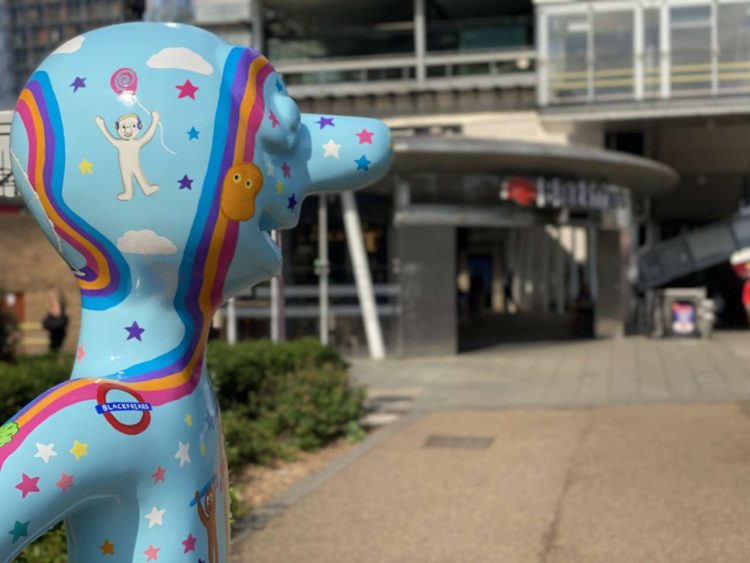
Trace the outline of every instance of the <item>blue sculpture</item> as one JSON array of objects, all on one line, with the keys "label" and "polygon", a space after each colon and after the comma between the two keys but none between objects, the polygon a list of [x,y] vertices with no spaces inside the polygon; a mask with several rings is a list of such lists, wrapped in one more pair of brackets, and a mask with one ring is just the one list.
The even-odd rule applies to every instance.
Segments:
[{"label": "blue sculpture", "polygon": [[295,226],[303,199],[311,193],[360,188],[382,177],[389,165],[390,137],[387,127],[377,120],[321,115],[300,115],[279,74],[258,51],[233,46],[198,28],[174,24],[133,23],[99,29],[68,41],[47,58],[29,80],[19,98],[12,124],[11,145],[14,176],[29,209],[78,279],[82,295],[82,326],[72,379],[44,393],[0,428],[0,561],[9,561],[26,545],[60,520],[66,520],[71,561],[184,561],[216,563],[229,561],[227,478],[219,411],[205,368],[204,352],[212,314],[226,298],[279,273],[280,254],[267,231]]}]

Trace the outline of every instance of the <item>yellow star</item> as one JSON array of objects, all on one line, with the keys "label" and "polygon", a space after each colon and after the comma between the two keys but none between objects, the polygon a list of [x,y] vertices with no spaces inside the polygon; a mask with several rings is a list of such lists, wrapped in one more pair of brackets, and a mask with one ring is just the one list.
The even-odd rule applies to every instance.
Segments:
[{"label": "yellow star", "polygon": [[201,456],[205,456],[206,454],[207,449],[205,443],[201,442],[200,448],[200,452]]},{"label": "yellow star", "polygon": [[72,448],[70,451],[71,454],[75,456],[77,461],[88,454],[87,449],[89,444],[78,442],[80,441],[75,440]]},{"label": "yellow star", "polygon": [[283,183],[280,179],[277,183],[276,187],[277,189],[277,191],[280,195],[283,191]]},{"label": "yellow star", "polygon": [[103,544],[99,547],[103,555],[115,555],[115,550],[114,552],[115,546],[107,539],[105,539]]},{"label": "yellow star", "polygon": [[188,427],[192,427],[193,424],[192,417],[190,414],[186,414],[184,418],[185,425],[186,424]]},{"label": "yellow star", "polygon": [[79,169],[81,174],[83,175],[87,173],[92,175],[93,169],[93,163],[84,158],[81,162],[77,165]]}]

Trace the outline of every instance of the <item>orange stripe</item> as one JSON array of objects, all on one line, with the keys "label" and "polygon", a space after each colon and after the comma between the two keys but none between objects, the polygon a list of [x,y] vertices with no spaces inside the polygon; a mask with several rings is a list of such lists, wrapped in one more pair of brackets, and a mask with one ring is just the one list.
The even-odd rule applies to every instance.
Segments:
[{"label": "orange stripe", "polygon": [[21,415],[16,422],[21,426],[27,422],[39,412],[60,398],[64,397],[65,395],[82,387],[90,383],[91,379],[81,379],[79,380],[72,380],[76,383],[71,383],[45,397],[32,407]]},{"label": "orange stripe", "polygon": [[88,282],[79,280],[79,285],[84,289],[93,290],[102,289],[110,283],[109,269],[105,259],[94,246],[60,217],[50,202],[45,187],[43,174],[45,159],[45,145],[46,141],[42,119],[37,104],[29,90],[24,90],[19,97],[29,108],[34,126],[34,131],[37,141],[36,169],[30,172],[33,176],[35,190],[46,213],[56,227],[63,230],[83,246],[87,248],[96,261],[98,269],[97,279]]},{"label": "orange stripe", "polygon": [[240,109],[239,122],[234,153],[234,165],[242,162],[247,133],[247,129],[246,125],[255,100],[256,95],[255,81],[258,73],[269,61],[263,57],[258,57],[252,63],[248,74],[248,78]]}]

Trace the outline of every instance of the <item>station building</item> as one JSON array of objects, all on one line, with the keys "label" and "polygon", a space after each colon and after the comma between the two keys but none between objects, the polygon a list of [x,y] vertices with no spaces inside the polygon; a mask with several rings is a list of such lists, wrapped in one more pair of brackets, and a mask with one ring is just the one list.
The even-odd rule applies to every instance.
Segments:
[{"label": "station building", "polygon": [[[311,5],[298,0],[222,1],[193,0],[192,22],[264,51],[283,74],[288,91],[306,113],[371,115],[385,120],[393,131],[394,163],[389,176],[357,195],[354,210],[335,197],[305,203],[300,226],[282,236],[285,258],[283,286],[257,287],[226,310],[222,325],[232,338],[323,333],[344,352],[365,353],[382,340],[389,355],[449,354],[517,340],[583,337],[615,337],[645,328],[647,290],[668,285],[702,285],[724,305],[718,320],[727,326],[744,324],[738,282],[727,262],[731,252],[750,243],[750,226],[743,212],[750,196],[750,160],[745,149],[750,133],[745,117],[750,110],[750,0],[529,1],[433,0],[351,2],[327,0]],[[362,268],[354,259],[353,237],[364,250],[367,284],[362,285]],[[321,326],[320,279],[327,281],[327,313]],[[354,214],[360,228],[354,233],[345,218]],[[279,326],[279,302],[284,305],[285,331]],[[326,242],[327,259],[321,260],[321,240]]]}]

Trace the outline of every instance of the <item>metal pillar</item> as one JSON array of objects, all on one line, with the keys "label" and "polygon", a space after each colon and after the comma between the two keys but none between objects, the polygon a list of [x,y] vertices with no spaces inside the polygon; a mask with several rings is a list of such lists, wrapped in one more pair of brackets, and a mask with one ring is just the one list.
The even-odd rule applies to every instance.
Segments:
[{"label": "metal pillar", "polygon": [[346,236],[353,267],[360,307],[362,312],[368,346],[371,358],[376,359],[381,359],[385,357],[385,351],[381,327],[377,312],[372,280],[363,240],[360,219],[354,194],[350,192],[344,192],[341,196],[342,206]]},{"label": "metal pillar", "polygon": [[327,345],[329,341],[328,329],[329,321],[329,297],[328,293],[329,279],[328,236],[328,221],[327,198],[324,194],[319,196],[318,219],[318,256],[317,272],[319,276],[319,299],[320,321],[320,340],[323,345]]},{"label": "metal pillar", "polygon": [[[274,342],[282,342],[286,340],[285,313],[284,281],[283,270],[283,261],[282,264],[282,269],[276,277],[272,278],[271,283],[271,340]],[[282,243],[282,237],[280,231],[272,231],[272,238],[281,249]],[[286,254],[282,251],[282,257]]]},{"label": "metal pillar", "polygon": [[416,76],[418,84],[423,84],[426,79],[426,67],[425,63],[426,51],[426,21],[425,0],[414,0],[414,42],[416,62]]},{"label": "metal pillar", "polygon": [[230,298],[227,303],[227,342],[231,345],[237,344],[237,319],[235,298]]},{"label": "metal pillar", "polygon": [[251,8],[252,26],[251,35],[251,46],[256,50],[262,52],[264,48],[265,39],[264,32],[264,25],[263,2],[260,0],[251,0],[252,3]]},{"label": "metal pillar", "polygon": [[565,251],[562,242],[562,227],[558,226],[556,229],[556,235],[555,260],[554,271],[556,295],[556,313],[562,315],[565,311],[565,266],[564,262],[565,256]]}]

